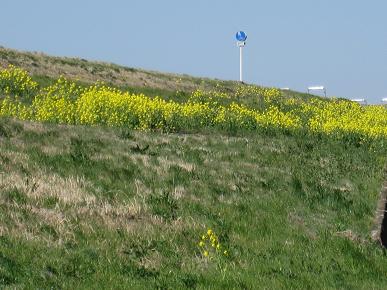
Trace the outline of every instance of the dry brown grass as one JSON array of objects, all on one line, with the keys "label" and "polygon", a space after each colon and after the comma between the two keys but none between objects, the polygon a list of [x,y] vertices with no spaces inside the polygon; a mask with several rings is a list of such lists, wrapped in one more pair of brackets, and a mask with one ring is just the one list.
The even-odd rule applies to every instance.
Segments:
[{"label": "dry brown grass", "polygon": [[[0,200],[0,204],[5,205],[10,208],[9,225],[0,224],[0,233],[23,238],[27,240],[41,240],[47,243],[59,245],[73,237],[74,224],[74,220],[85,221],[81,223],[87,231],[94,231],[90,224],[91,219],[97,224],[111,230],[118,229],[128,232],[133,232],[137,231],[139,226],[146,226],[147,223],[152,223],[152,217],[147,214],[145,210],[144,202],[136,198],[124,203],[117,203],[113,204],[106,201],[100,201],[93,195],[87,194],[83,188],[84,180],[74,178],[64,179],[57,176],[51,176],[40,180],[36,175],[31,179],[37,184],[34,192],[26,184],[25,179],[19,175],[12,174],[3,179],[0,185],[1,192],[15,188],[32,199],[29,204],[20,204],[10,201]],[[50,225],[58,235],[59,238],[53,238],[41,234],[41,227],[45,225]],[[48,197],[58,197],[58,203],[52,208],[47,208],[40,205],[42,200]],[[34,219],[26,219],[21,217],[27,214]],[[46,179],[47,183],[43,182]]]},{"label": "dry brown grass", "polygon": [[37,172],[28,176],[13,171],[8,173],[3,173],[0,178],[0,188],[5,191],[15,188],[20,191],[25,193],[29,197],[35,199],[51,197],[56,197],[61,202],[65,204],[75,204],[83,202],[89,203],[95,201],[95,197],[87,193],[87,187],[91,185],[83,178],[79,176],[64,178],[57,175],[42,171]]},{"label": "dry brown grass", "polygon": [[77,58],[57,57],[49,56],[45,54],[36,52],[24,52],[0,47],[0,67],[7,67],[10,63],[27,70],[34,75],[43,75],[54,78],[61,76],[74,80],[81,80],[87,83],[93,83],[97,81],[102,81],[111,83],[118,86],[147,87],[172,91],[193,91],[199,88],[204,89],[212,89],[216,86],[209,79],[201,78],[195,78],[184,75],[162,73],[153,71],[147,71],[139,69],[128,68],[110,63],[90,61]]}]

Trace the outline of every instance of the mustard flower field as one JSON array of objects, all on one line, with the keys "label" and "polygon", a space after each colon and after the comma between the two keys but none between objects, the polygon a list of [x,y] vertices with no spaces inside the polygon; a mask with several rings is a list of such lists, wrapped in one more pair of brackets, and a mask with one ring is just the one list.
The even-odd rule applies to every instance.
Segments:
[{"label": "mustard flower field", "polygon": [[[99,83],[86,87],[82,87],[61,77],[50,87],[38,89],[38,84],[33,81],[26,71],[13,66],[10,66],[0,72],[0,93],[6,97],[0,100],[0,116],[13,117],[24,120],[51,122],[65,124],[102,125],[115,126],[143,130],[159,130],[169,132],[213,127],[228,130],[277,130],[291,132],[306,131],[312,133],[321,133],[339,137],[353,137],[362,140],[378,139],[387,137],[387,109],[382,106],[365,106],[343,99],[332,99],[310,98],[306,100],[285,97],[280,90],[273,88],[262,88],[243,84],[233,93],[217,91],[208,92],[194,91],[186,102],[167,101],[159,97],[152,98],[142,94],[133,94]],[[246,95],[252,96],[260,101],[261,106],[249,106],[233,100],[242,99]]]}]

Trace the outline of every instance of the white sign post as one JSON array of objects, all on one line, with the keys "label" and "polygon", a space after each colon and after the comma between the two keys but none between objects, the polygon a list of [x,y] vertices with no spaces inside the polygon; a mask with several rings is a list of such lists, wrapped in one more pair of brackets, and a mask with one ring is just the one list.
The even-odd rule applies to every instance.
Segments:
[{"label": "white sign post", "polygon": [[243,47],[245,46],[245,42],[238,42],[238,44],[240,51],[240,82],[244,83],[243,82]]},{"label": "white sign post", "polygon": [[246,44],[247,35],[242,31],[240,31],[236,33],[237,45],[239,47],[240,51],[240,82],[243,83],[243,48]]}]

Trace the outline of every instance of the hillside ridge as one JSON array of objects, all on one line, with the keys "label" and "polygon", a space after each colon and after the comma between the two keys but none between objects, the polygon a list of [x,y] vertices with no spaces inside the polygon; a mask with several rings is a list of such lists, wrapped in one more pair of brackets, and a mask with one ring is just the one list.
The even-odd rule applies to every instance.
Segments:
[{"label": "hillside ridge", "polygon": [[103,81],[118,86],[145,87],[149,87],[174,91],[193,91],[197,89],[212,89],[220,84],[231,89],[240,82],[197,77],[195,77],[184,74],[167,73],[128,67],[112,63],[100,61],[92,61],[81,58],[71,57],[63,57],[51,56],[41,52],[30,52],[11,49],[0,46],[0,67],[4,68],[11,64],[24,69],[35,75],[43,75],[52,78],[57,78],[61,76],[74,80],[80,79],[84,82],[91,83],[98,81]]}]

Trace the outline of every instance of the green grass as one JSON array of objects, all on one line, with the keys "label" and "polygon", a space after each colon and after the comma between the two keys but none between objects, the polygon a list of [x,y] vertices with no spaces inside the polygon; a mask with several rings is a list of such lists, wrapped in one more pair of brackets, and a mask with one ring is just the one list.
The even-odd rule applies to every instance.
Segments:
[{"label": "green grass", "polygon": [[[370,238],[386,162],[385,146],[359,143],[357,139],[335,140],[322,135],[294,134],[283,132],[231,132],[209,129],[171,134],[155,132],[139,132],[123,128],[72,126],[23,122],[10,119],[0,119],[0,289],[278,289],[333,288],[384,289],[387,284],[387,252]],[[238,86],[237,82],[215,80],[154,72],[73,58],[61,58],[0,48],[0,65],[13,64],[28,70],[41,88],[52,85],[61,73],[85,87],[98,80],[125,91],[182,102],[187,101],[193,90],[220,91],[233,94]],[[223,249],[229,250],[229,256],[213,255],[211,260],[204,258],[197,243],[209,227],[217,234]],[[234,101],[256,109],[264,106],[263,101],[252,96],[220,100],[223,105]],[[310,95],[284,90],[283,96],[306,100]]]},{"label": "green grass", "polygon": [[[386,153],[372,147],[319,137],[244,132],[230,135],[226,132],[211,131],[164,134],[156,132],[141,132],[115,128],[71,126],[33,123],[1,119],[0,128],[0,289],[189,289],[336,288],[383,289],[387,283],[387,252],[369,238],[383,175]],[[203,257],[197,243],[209,227],[218,235],[223,247],[229,251],[229,256],[215,256],[211,261]]]}]

